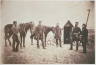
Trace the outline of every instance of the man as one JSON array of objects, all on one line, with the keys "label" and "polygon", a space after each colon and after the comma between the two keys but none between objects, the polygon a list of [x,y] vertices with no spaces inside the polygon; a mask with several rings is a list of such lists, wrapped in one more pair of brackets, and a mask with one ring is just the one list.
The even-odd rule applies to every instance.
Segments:
[{"label": "man", "polygon": [[34,22],[31,22],[31,27],[30,31],[31,35],[30,37],[31,41],[31,45],[33,45],[33,37],[35,34],[35,26]]},{"label": "man", "polygon": [[82,28],[81,37],[82,35],[81,40],[83,48],[83,53],[84,53],[88,52],[86,50],[86,45],[88,38],[88,30],[86,28],[86,24],[84,24],[83,23]]},{"label": "man", "polygon": [[43,38],[43,30],[42,21],[39,21],[39,23],[35,30],[35,39],[37,39],[37,48],[39,48],[39,38],[41,40],[43,49],[45,49]]},{"label": "man", "polygon": [[71,28],[70,37],[70,50],[73,50],[73,45],[72,38],[73,32],[72,34],[74,27]]},{"label": "man", "polygon": [[57,23],[55,28],[54,29],[54,37],[56,40],[56,45],[58,48],[58,41],[59,39],[60,46],[61,48],[61,28],[59,27],[59,23]]},{"label": "man", "polygon": [[[13,34],[12,38],[13,40],[13,52],[18,51],[18,48],[20,43],[18,38],[18,34],[19,30],[17,25],[17,21],[13,21],[13,25],[12,30]],[[17,44],[15,43],[16,41],[17,43]],[[16,44],[16,48],[15,45]]]},{"label": "man", "polygon": [[75,26],[72,33],[72,40],[73,42],[76,41],[76,52],[78,49],[78,43],[80,40],[79,35],[80,37],[81,30],[78,26],[78,22],[75,22]]}]

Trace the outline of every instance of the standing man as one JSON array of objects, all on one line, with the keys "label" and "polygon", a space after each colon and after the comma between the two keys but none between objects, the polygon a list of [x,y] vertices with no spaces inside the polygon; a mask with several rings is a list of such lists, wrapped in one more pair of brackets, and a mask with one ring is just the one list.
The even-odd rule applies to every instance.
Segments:
[{"label": "standing man", "polygon": [[81,40],[83,48],[83,53],[84,53],[88,52],[86,50],[86,45],[88,38],[88,30],[86,28],[86,24],[84,24],[83,23],[82,28],[81,37],[82,35]]},{"label": "standing man", "polygon": [[61,28],[59,27],[59,23],[57,23],[55,28],[54,29],[54,37],[56,40],[56,45],[58,48],[58,41],[59,39],[60,47],[62,47],[61,44]]},{"label": "standing man", "polygon": [[73,32],[72,34],[74,27],[71,28],[70,37],[70,50],[73,50],[73,43],[72,38]]},{"label": "standing man", "polygon": [[33,45],[33,37],[35,34],[35,26],[34,22],[31,22],[31,26],[30,30],[31,36],[30,37],[31,41],[31,45]]},{"label": "standing man", "polygon": [[[13,25],[12,29],[13,35],[12,37],[13,41],[13,52],[18,51],[18,49],[20,42],[18,38],[18,34],[19,30],[17,25],[17,21],[13,21]],[[16,44],[16,48],[15,45],[15,43]],[[17,45],[16,43],[17,42]]]},{"label": "standing man", "polygon": [[79,35],[80,37],[81,30],[78,26],[78,22],[75,22],[75,26],[72,33],[72,40],[73,42],[76,41],[76,52],[78,49],[78,43],[80,40]]},{"label": "standing man", "polygon": [[37,48],[41,47],[39,45],[39,40],[41,40],[43,49],[45,49],[45,47],[43,37],[43,30],[42,21],[39,21],[39,23],[35,30],[35,37],[37,40]]}]

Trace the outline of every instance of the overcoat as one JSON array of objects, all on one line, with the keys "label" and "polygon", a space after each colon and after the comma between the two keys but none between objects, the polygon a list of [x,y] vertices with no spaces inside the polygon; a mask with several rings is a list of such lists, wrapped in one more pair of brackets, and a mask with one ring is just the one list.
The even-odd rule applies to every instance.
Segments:
[{"label": "overcoat", "polygon": [[54,29],[54,34],[55,34],[54,38],[57,39],[61,39],[61,28],[58,26],[57,25]]}]

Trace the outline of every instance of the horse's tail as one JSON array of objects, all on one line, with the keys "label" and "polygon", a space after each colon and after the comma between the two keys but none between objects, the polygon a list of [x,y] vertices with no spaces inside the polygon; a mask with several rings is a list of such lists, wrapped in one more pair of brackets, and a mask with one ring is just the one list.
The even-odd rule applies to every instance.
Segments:
[{"label": "horse's tail", "polygon": [[8,36],[7,31],[6,25],[4,28],[4,34],[5,34],[4,38],[7,38],[7,34]]},{"label": "horse's tail", "polygon": [[9,25],[5,25],[4,29],[5,37],[3,38],[10,38],[12,35],[12,29],[11,31],[12,24],[7,24]]}]

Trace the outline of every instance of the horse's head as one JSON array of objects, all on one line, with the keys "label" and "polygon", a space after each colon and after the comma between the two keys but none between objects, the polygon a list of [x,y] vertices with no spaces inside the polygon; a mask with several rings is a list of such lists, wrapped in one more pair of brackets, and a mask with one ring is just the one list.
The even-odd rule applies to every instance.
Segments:
[{"label": "horse's head", "polygon": [[51,27],[52,31],[53,34],[54,32],[54,27]]},{"label": "horse's head", "polygon": [[34,27],[34,22],[30,22],[29,25],[29,29],[33,29]]},{"label": "horse's head", "polygon": [[34,24],[32,23],[34,22],[27,22],[29,23],[25,23],[25,29],[26,31],[32,28]]}]

